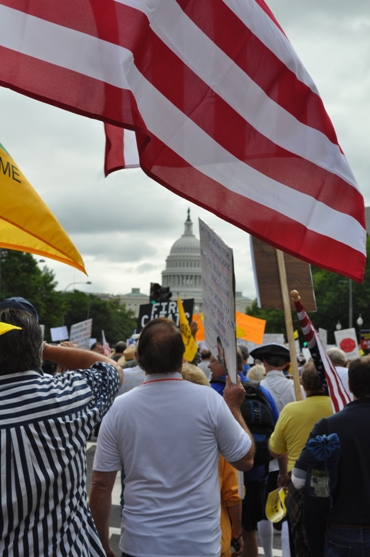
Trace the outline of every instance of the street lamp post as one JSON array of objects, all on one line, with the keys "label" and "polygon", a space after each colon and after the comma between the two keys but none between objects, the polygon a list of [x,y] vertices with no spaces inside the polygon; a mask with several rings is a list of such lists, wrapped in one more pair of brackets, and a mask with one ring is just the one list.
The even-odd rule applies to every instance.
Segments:
[{"label": "street lamp post", "polygon": [[356,321],[356,324],[357,322],[359,333],[358,331],[359,339],[360,344],[361,342],[361,328],[363,324],[363,319],[361,314],[359,314],[359,316]]},{"label": "street lamp post", "polygon": [[73,282],[67,285],[65,289],[62,290],[62,292],[66,292],[69,287],[74,285],[77,284],[86,284],[90,285],[92,284],[91,281],[88,281],[84,282]]},{"label": "street lamp post", "polygon": [[[73,282],[67,285],[62,291],[62,293],[65,293],[68,289],[70,287],[76,284],[85,284],[90,285],[92,284],[91,281],[81,282],[77,281],[79,282]],[[63,312],[62,319],[62,327],[64,324],[64,314]]]}]

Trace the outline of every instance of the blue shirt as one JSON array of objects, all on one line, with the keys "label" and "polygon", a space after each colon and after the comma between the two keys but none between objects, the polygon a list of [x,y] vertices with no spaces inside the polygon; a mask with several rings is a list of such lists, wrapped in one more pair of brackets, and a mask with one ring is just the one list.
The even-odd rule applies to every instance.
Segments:
[{"label": "blue shirt", "polygon": [[[258,466],[253,466],[251,470],[245,473],[250,481],[259,481],[267,479],[268,471],[268,466],[263,464]],[[269,391],[260,385],[259,387],[265,396],[268,403],[269,404],[274,422],[276,423],[279,417],[279,412],[276,405],[275,401]],[[224,392],[226,380],[226,374],[214,380],[211,380],[211,384],[212,388],[218,392],[222,397]],[[239,376],[242,383],[250,382],[249,378],[244,376],[241,372],[238,372],[238,376]]]},{"label": "blue shirt", "polygon": [[[279,416],[279,412],[277,408],[276,404],[272,396],[269,391],[260,385],[259,387],[265,396],[269,404],[275,424],[277,421]],[[212,388],[218,392],[222,397],[224,392],[226,379],[226,374],[214,380],[211,380],[211,384]],[[239,376],[242,383],[249,382],[250,380],[249,378],[244,376],[241,372],[238,372],[238,376]]]}]

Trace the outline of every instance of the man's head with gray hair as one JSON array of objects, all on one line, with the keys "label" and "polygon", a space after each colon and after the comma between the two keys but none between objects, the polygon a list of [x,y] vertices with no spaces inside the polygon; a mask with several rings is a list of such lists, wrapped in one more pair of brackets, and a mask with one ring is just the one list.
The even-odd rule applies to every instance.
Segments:
[{"label": "man's head with gray hair", "polygon": [[347,358],[345,352],[338,348],[330,348],[327,350],[327,354],[330,359],[334,365],[335,366],[341,366],[345,367],[347,362]]}]

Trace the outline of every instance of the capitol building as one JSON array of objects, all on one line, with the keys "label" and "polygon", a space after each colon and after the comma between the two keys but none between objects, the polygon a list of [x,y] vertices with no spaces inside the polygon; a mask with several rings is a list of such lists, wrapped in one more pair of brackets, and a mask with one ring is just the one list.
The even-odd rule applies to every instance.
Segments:
[{"label": "capitol building", "polygon": [[[176,300],[179,294],[182,300],[194,298],[194,311],[201,310],[202,304],[201,267],[200,246],[200,242],[193,232],[193,223],[190,216],[190,209],[188,209],[187,218],[184,224],[184,233],[179,239],[175,241],[166,260],[166,266],[162,273],[162,277],[161,282],[162,286],[169,287],[172,294],[172,299]],[[140,305],[149,303],[149,294],[145,294],[141,293],[139,288],[132,288],[132,292],[118,297],[125,304],[127,309],[133,311],[137,317]],[[242,292],[236,292],[236,310],[245,313],[246,307],[252,304],[252,300],[242,296]]]}]

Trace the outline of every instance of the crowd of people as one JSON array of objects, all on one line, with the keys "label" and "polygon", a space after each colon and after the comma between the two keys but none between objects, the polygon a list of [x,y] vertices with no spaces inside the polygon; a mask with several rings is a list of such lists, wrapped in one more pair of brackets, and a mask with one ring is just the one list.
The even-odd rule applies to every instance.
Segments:
[{"label": "crowd of people", "polygon": [[[290,358],[289,349],[273,343],[254,349],[250,354],[244,345],[237,349],[237,384],[231,383],[224,362],[204,348],[198,357],[199,367],[183,361],[184,347],[181,334],[171,319],[158,318],[146,324],[135,347],[118,342],[110,358],[97,346],[88,351],[70,345],[53,346],[44,342],[35,307],[24,298],[10,298],[0,302],[0,394],[1,478],[0,551],[4,557],[23,556],[114,557],[109,535],[111,496],[118,471],[124,477],[120,549],[122,557],[230,557],[258,557],[258,537],[267,557],[273,557],[273,525],[264,512],[268,493],[279,487],[286,490],[287,515],[281,523],[282,557],[353,557],[370,555],[370,520],[366,510],[370,494],[368,472],[370,465],[368,434],[370,423],[370,356],[354,360],[348,367],[339,348],[327,352],[352,400],[336,415],[311,360],[301,368],[302,401],[296,401],[293,382],[286,373]],[[86,442],[99,426],[90,494],[86,490]],[[55,375],[43,371],[43,362],[53,362],[60,367]]]}]

